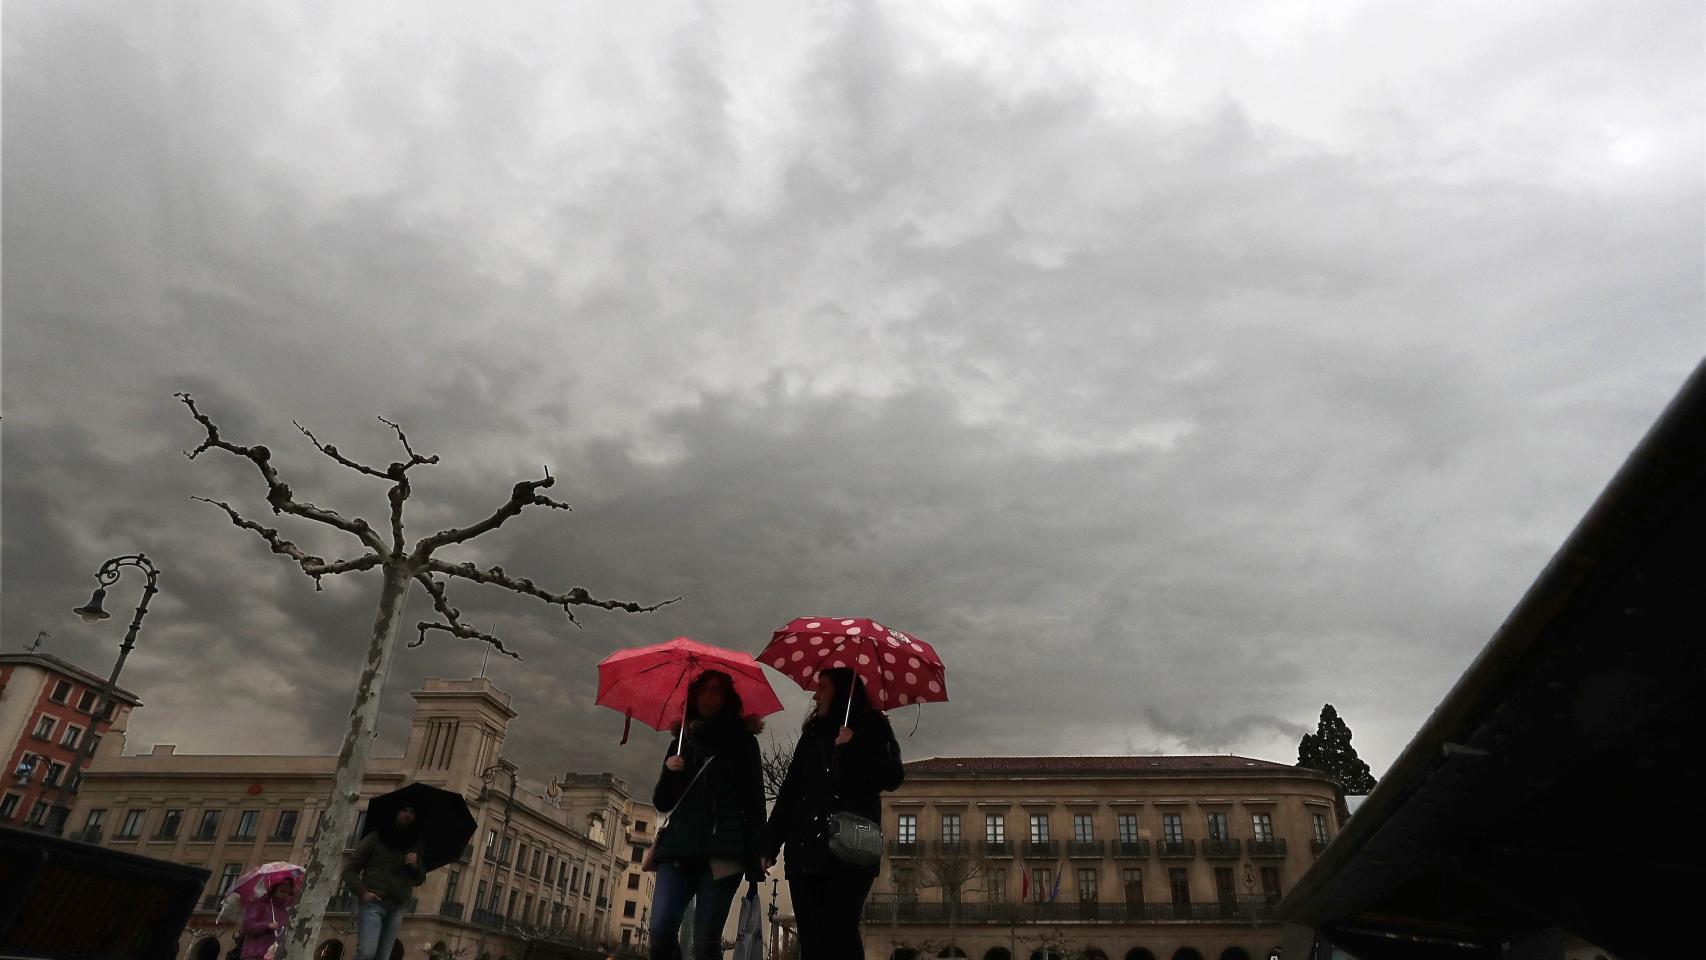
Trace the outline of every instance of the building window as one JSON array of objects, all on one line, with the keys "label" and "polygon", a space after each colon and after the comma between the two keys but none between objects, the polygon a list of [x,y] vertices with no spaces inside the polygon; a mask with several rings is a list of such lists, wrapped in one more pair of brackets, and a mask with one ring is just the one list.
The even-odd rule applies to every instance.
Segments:
[{"label": "building window", "polygon": [[1323,813],[1312,813],[1311,818],[1313,839],[1318,846],[1325,845],[1329,840],[1328,834],[1327,819]]},{"label": "building window", "polygon": [[518,842],[517,847],[516,867],[519,872],[525,872],[527,868],[528,845],[524,842]]},{"label": "building window", "polygon": [[77,705],[77,709],[84,713],[92,713],[97,697],[97,693],[91,689],[85,689],[80,696]]},{"label": "building window", "polygon": [[73,688],[72,682],[65,680],[59,680],[55,685],[49,697],[52,702],[59,704],[66,704]]},{"label": "building window", "polygon": [[962,840],[961,825],[961,816],[957,814],[943,814],[941,821],[941,838],[944,844],[958,845]]},{"label": "building window", "polygon": [[597,896],[600,898],[604,898],[606,894],[606,886],[607,878],[602,876],[599,878]]},{"label": "building window", "polygon": [[1080,902],[1093,902],[1098,899],[1097,878],[1097,872],[1095,868],[1079,868],[1077,872],[1078,888],[1078,897]]},{"label": "building window", "polygon": [[180,809],[166,809],[155,839],[168,840],[176,839],[180,830],[184,811]]},{"label": "building window", "polygon": [[1186,868],[1169,868],[1168,875],[1171,898],[1171,902],[1176,905],[1188,905],[1191,901],[1188,874]]},{"label": "building window", "polygon": [[1208,838],[1214,840],[1224,840],[1229,839],[1229,829],[1226,813],[1208,813],[1207,818]]},{"label": "building window", "polygon": [[1095,838],[1094,835],[1093,816],[1088,814],[1077,814],[1073,816],[1074,842],[1084,843],[1093,842]]},{"label": "building window", "polygon": [[510,861],[512,838],[505,836],[500,839],[498,858],[499,865],[508,865]]},{"label": "building window", "polygon": [[1179,843],[1183,841],[1182,818],[1177,814],[1164,814],[1163,819],[1163,838],[1168,843]]},{"label": "building window", "polygon": [[511,919],[515,916],[519,895],[519,891],[511,890],[506,903],[505,917]]},{"label": "building window", "polygon": [[899,814],[897,818],[897,842],[904,845],[912,845],[917,843],[917,816],[913,814]]},{"label": "building window", "polygon": [[193,839],[200,841],[211,841],[216,837],[222,812],[215,810],[205,810],[202,815],[197,831]]},{"label": "building window", "polygon": [[629,874],[627,881],[627,889],[632,890],[636,890],[640,889],[640,882],[641,878],[639,874]]},{"label": "building window", "polygon": [[242,810],[239,815],[239,819],[231,839],[249,840],[255,837],[258,829],[259,811],[253,810]]},{"label": "building window", "polygon": [[46,817],[48,810],[48,805],[46,801],[41,800],[37,800],[32,806],[26,821],[27,825],[36,826],[44,825],[46,821]]},{"label": "building window", "polygon": [[499,884],[494,887],[489,906],[490,912],[496,913],[500,910],[503,900],[504,888],[502,884]]},{"label": "building window", "polygon": [[14,771],[14,779],[21,784],[29,781],[40,759],[38,755],[28,753],[24,753],[20,758],[19,762]]},{"label": "building window", "polygon": [[298,826],[300,812],[296,810],[281,810],[278,819],[272,838],[273,842],[290,842],[294,840]]},{"label": "building window", "polygon": [[21,795],[8,793],[0,798],[0,820],[9,820],[14,817],[21,803]]},{"label": "building window", "polygon": [[60,741],[60,746],[73,750],[77,748],[80,739],[83,732],[82,728],[67,724]]},{"label": "building window", "polygon": [[98,830],[104,825],[104,818],[107,811],[104,809],[93,809],[89,811],[85,824],[85,830]]},{"label": "building window", "polygon": [[1034,844],[1046,844],[1049,840],[1049,816],[1045,814],[1032,814],[1029,818],[1030,842]]},{"label": "building window", "polygon": [[1122,884],[1125,902],[1137,904],[1143,902],[1143,889],[1141,868],[1124,868],[1122,872]]},{"label": "building window", "polygon": [[1137,818],[1135,814],[1123,813],[1118,815],[1117,820],[1118,841],[1123,844],[1134,844],[1139,840]]},{"label": "building window", "polygon": [[1037,902],[1041,902],[1049,896],[1049,870],[1045,868],[1031,868],[1031,879],[1032,895]]},{"label": "building window", "polygon": [[[547,885],[555,885],[555,872],[557,868],[557,862],[554,854],[547,857],[544,878]],[[637,857],[634,862],[638,862]]]},{"label": "building window", "polygon": [[521,916],[524,923],[529,921],[532,917],[534,912],[534,899],[532,895],[528,895],[523,898],[522,912]]},{"label": "building window", "polygon": [[1282,894],[1280,876],[1278,867],[1272,866],[1264,866],[1259,869],[1263,893],[1266,900],[1271,903],[1279,902]]},{"label": "building window", "polygon": [[51,761],[48,766],[46,775],[44,779],[44,786],[53,787],[58,785],[66,769],[65,764],[55,761]]},{"label": "building window", "polygon": [[993,902],[1005,902],[1007,893],[1007,870],[1004,866],[990,869],[990,878],[988,886],[988,899]]},{"label": "building window", "polygon": [[1254,839],[1260,842],[1270,842],[1274,839],[1271,815],[1266,813],[1252,814],[1253,833]]},{"label": "building window", "polygon": [[476,895],[473,906],[476,911],[485,909],[487,888],[487,881],[481,879],[477,884]]},{"label": "building window", "polygon": [[484,850],[484,858],[489,862],[495,860],[496,856],[497,832],[492,830],[488,830]]},{"label": "building window", "polygon": [[578,893],[580,889],[580,864],[573,864],[570,881],[570,891]]},{"label": "building window", "polygon": [[128,810],[125,814],[116,837],[120,839],[135,839],[141,836],[146,813],[144,809]]},{"label": "building window", "polygon": [[994,844],[1001,844],[1006,842],[1005,825],[1005,819],[1003,815],[987,815],[986,820],[986,842]]},{"label": "building window", "polygon": [[33,733],[34,738],[46,741],[50,741],[56,724],[56,720],[50,716],[44,715],[38,719],[38,723]]},{"label": "building window", "polygon": [[85,745],[85,755],[89,757],[93,757],[98,748],[102,738],[98,735],[91,734],[86,740]]},{"label": "building window", "polygon": [[218,896],[222,898],[229,893],[233,885],[241,873],[242,869],[242,863],[226,863],[223,868],[217,890]]},{"label": "building window", "polygon": [[541,877],[542,861],[542,850],[535,848],[532,854],[532,858],[530,870],[530,875],[535,878]]},{"label": "building window", "polygon": [[629,900],[624,902],[623,915],[626,918],[635,918],[637,915],[637,905],[636,901]]},{"label": "building window", "polygon": [[643,834],[647,832],[649,828],[649,824],[648,821],[642,820],[636,820],[634,829],[636,833]]}]

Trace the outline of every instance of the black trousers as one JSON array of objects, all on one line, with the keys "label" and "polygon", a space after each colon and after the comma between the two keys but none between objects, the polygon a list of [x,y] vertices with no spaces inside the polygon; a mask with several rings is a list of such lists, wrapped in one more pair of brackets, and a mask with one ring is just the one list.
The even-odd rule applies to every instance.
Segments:
[{"label": "black trousers", "polygon": [[859,928],[863,906],[875,877],[848,871],[837,871],[822,875],[788,877],[799,940],[801,960],[863,960],[865,954]]}]

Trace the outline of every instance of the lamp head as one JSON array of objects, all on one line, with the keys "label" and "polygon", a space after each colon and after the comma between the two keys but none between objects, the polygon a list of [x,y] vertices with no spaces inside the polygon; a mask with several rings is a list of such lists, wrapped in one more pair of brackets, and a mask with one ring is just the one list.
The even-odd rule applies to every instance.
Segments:
[{"label": "lamp head", "polygon": [[106,593],[104,586],[96,588],[87,604],[72,611],[86,622],[96,622],[110,618],[110,614],[103,609],[103,604]]}]

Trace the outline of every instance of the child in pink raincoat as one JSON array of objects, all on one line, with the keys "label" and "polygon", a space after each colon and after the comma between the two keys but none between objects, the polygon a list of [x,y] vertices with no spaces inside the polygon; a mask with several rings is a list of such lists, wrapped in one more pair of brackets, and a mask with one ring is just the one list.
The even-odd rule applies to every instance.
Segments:
[{"label": "child in pink raincoat", "polygon": [[241,941],[241,957],[245,960],[257,960],[274,957],[274,947],[282,936],[287,924],[295,890],[294,882],[288,878],[273,884],[266,897],[256,900],[245,907],[239,930]]}]

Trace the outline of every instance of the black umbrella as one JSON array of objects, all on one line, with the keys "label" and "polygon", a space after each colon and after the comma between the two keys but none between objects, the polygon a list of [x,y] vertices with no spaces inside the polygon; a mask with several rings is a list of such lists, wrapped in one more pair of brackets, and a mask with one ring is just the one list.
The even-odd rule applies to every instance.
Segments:
[{"label": "black umbrella", "polygon": [[417,782],[375,798],[369,804],[361,836],[375,832],[381,825],[394,822],[397,813],[405,807],[412,808],[416,817],[416,825],[424,852],[422,869],[431,871],[458,859],[477,829],[477,823],[462,795]]}]

